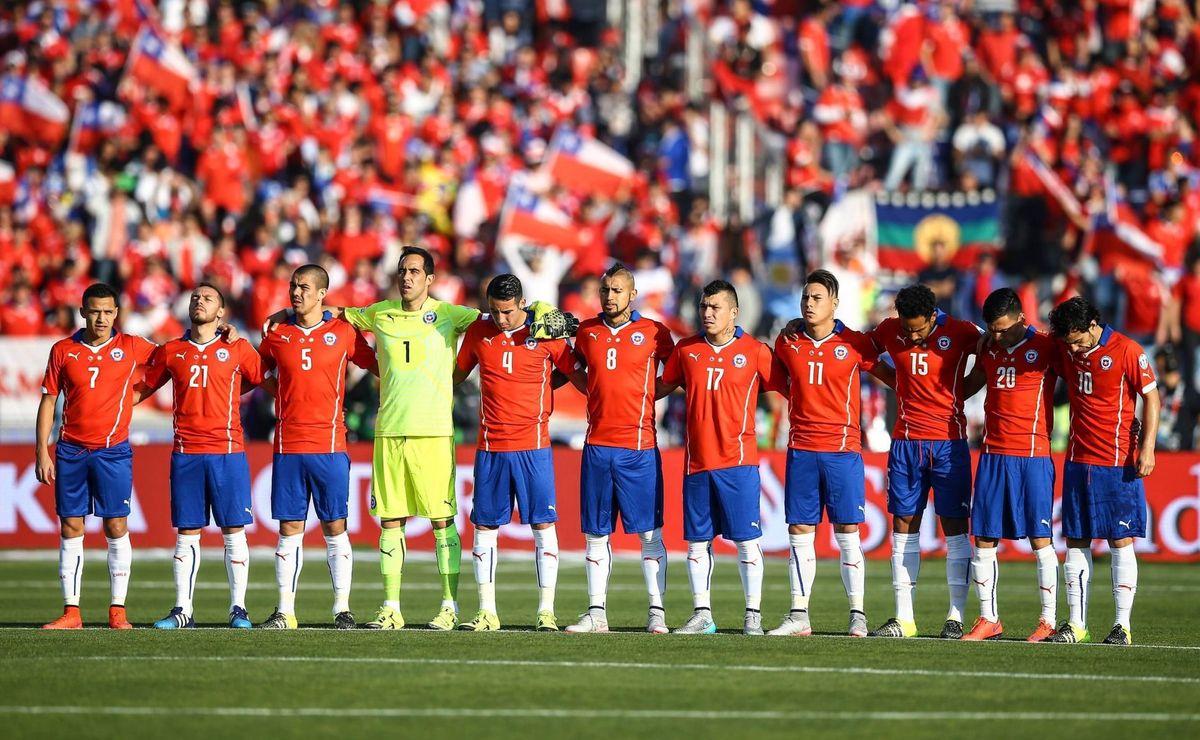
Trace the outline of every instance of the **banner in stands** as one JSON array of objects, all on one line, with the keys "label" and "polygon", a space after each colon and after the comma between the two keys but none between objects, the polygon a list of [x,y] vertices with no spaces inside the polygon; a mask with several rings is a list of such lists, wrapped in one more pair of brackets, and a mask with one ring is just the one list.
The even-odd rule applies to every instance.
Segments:
[{"label": "banner in stands", "polygon": [[[1146,481],[1149,537],[1137,543],[1139,554],[1145,560],[1200,562],[1200,454],[1159,453],[1155,473]],[[0,445],[0,549],[57,548],[59,539],[52,488],[36,483],[33,446]],[[129,526],[136,547],[173,547],[175,534],[171,527],[168,491],[170,447],[165,444],[135,447],[134,495]],[[788,536],[783,514],[785,453],[769,452],[761,455],[761,486],[763,547],[766,552],[783,556],[788,552]],[[867,515],[861,539],[869,557],[884,558],[890,556],[889,518],[886,512],[886,456],[881,454],[866,454]],[[583,551],[585,542],[579,530],[578,491],[580,452],[556,447],[554,458],[558,486],[559,538],[563,550]],[[371,445],[352,446],[351,491],[348,524],[352,540],[358,545],[377,546],[378,524],[368,513],[371,472]],[[255,523],[247,528],[251,545],[274,547],[277,535],[274,522],[270,518],[271,448],[262,443],[249,446]],[[671,551],[684,552],[680,497],[684,457],[682,449],[663,450],[666,501],[665,539]],[[458,525],[469,548],[473,447],[458,448]],[[514,523],[502,527],[501,549],[532,550],[530,528]],[[410,550],[433,550],[433,541],[428,522],[414,519],[406,527]],[[944,552],[932,511],[925,519],[921,539],[923,552],[936,555]],[[817,532],[818,556],[833,557],[838,553],[831,528],[824,523]],[[612,545],[616,552],[638,553],[637,537],[615,534]],[[1002,555],[1011,558],[1031,557],[1027,543],[1003,543]],[[314,546],[322,543],[319,526],[310,512],[307,541]],[[210,526],[203,541],[209,546],[221,545],[219,530]],[[1064,550],[1056,501],[1054,523],[1056,547]],[[99,533],[100,522],[89,516],[88,532]],[[734,553],[730,543],[718,539],[717,550]]]}]

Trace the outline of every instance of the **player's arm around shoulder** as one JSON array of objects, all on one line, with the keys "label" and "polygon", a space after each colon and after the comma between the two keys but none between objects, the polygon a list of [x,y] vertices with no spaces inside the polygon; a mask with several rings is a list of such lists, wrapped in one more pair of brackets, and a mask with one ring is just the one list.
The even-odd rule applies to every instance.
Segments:
[{"label": "player's arm around shoulder", "polygon": [[239,367],[242,382],[240,392],[244,394],[263,382],[265,371],[263,359],[257,350],[244,338],[234,344],[239,354]]},{"label": "player's arm around shoulder", "polygon": [[1126,366],[1131,382],[1143,399],[1141,422],[1141,437],[1136,464],[1138,477],[1147,477],[1153,472],[1155,465],[1155,445],[1161,413],[1161,400],[1154,371],[1144,350],[1132,341],[1126,351]]},{"label": "player's arm around shoulder", "polygon": [[490,321],[486,316],[481,314],[477,320],[470,325],[467,329],[457,355],[453,375],[453,383],[457,385],[465,381],[478,364],[477,344],[480,340],[481,333],[485,330]]}]

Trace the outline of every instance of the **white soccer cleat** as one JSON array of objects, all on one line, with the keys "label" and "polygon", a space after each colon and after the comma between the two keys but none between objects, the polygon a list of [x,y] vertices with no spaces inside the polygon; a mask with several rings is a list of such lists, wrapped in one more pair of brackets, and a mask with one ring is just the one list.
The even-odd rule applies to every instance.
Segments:
[{"label": "white soccer cleat", "polygon": [[589,607],[588,611],[582,614],[577,623],[568,626],[564,629],[568,633],[604,633],[609,631],[608,623],[605,609],[602,607]]},{"label": "white soccer cleat", "polygon": [[848,635],[852,637],[867,637],[869,630],[867,619],[863,612],[851,609],[849,618]]},{"label": "white soccer cleat", "polygon": [[812,633],[808,610],[791,610],[778,627],[766,633],[771,636],[808,636]]},{"label": "white soccer cleat", "polygon": [[760,636],[764,635],[761,612],[755,609],[747,609],[745,612],[743,634],[753,636]]},{"label": "white soccer cleat", "polygon": [[665,618],[665,610],[660,607],[650,607],[648,613],[646,631],[651,634],[665,634],[669,633]]}]

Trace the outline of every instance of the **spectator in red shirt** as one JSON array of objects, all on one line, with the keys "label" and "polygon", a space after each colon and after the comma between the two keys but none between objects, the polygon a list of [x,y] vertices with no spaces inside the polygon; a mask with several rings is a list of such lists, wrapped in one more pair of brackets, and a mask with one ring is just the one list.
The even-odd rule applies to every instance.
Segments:
[{"label": "spectator in red shirt", "polygon": [[813,117],[821,126],[824,160],[834,178],[840,178],[846,175],[858,165],[858,153],[865,142],[868,127],[867,117],[863,100],[855,88],[846,80],[843,66],[836,65],[834,83],[823,90],[813,110]]},{"label": "spectator in red shirt", "polygon": [[933,184],[934,166],[934,141],[944,121],[944,115],[939,105],[938,94],[929,84],[924,70],[918,67],[913,70],[908,86],[899,89],[888,107],[885,128],[894,145],[884,187],[887,191],[897,190],[911,171],[913,190],[924,191]]},{"label": "spectator in red shirt", "polygon": [[934,88],[938,91],[941,105],[945,109],[950,88],[964,73],[963,55],[969,48],[970,34],[966,25],[958,16],[951,0],[942,0],[939,6],[938,20],[926,24],[926,34],[922,49],[922,63]]},{"label": "spectator in red shirt", "polygon": [[10,292],[10,299],[0,309],[0,334],[25,337],[38,335],[42,333],[44,322],[44,314],[40,303],[34,294],[32,286],[25,278],[14,282]]}]

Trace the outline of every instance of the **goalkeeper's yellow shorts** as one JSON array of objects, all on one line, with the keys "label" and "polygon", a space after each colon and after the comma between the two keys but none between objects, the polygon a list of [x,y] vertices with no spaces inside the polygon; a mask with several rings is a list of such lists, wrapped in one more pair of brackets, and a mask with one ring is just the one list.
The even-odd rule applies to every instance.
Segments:
[{"label": "goalkeeper's yellow shorts", "polygon": [[372,492],[370,499],[370,514],[383,519],[396,519],[414,516],[434,520],[453,519],[456,513],[455,473],[456,469],[454,439],[448,437],[376,437],[374,441]]}]

